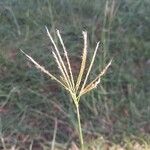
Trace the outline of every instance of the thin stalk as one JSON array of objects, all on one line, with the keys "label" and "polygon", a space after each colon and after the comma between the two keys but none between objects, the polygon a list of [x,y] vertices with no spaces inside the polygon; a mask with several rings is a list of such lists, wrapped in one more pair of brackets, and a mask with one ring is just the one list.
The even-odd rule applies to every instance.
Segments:
[{"label": "thin stalk", "polygon": [[78,127],[80,140],[81,150],[84,150],[84,146],[83,137],[81,125],[80,113],[79,109],[79,105],[76,105],[77,116],[78,122]]}]

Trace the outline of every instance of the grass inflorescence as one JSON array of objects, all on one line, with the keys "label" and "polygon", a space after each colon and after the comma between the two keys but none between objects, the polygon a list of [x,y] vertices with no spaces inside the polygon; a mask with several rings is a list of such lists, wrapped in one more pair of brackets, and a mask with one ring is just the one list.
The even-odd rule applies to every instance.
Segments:
[{"label": "grass inflorescence", "polygon": [[[100,82],[102,76],[104,75],[108,68],[111,64],[112,60],[108,63],[106,67],[102,70],[94,80],[87,84],[89,74],[90,74],[95,58],[99,46],[99,42],[97,43],[92,59],[87,72],[85,73],[85,71],[87,56],[87,33],[88,32],[84,31],[83,32],[84,45],[82,55],[82,60],[79,73],[77,78],[75,81],[71,66],[67,51],[65,47],[59,31],[59,30],[56,31],[59,38],[61,44],[63,48],[64,54],[67,63],[65,66],[64,60],[63,60],[58,48],[51,35],[47,27],[46,26],[47,33],[54,47],[54,49],[52,52],[61,74],[58,78],[53,75],[42,66],[39,64],[30,56],[23,51],[21,50],[27,57],[36,67],[46,74],[52,79],[59,83],[60,84],[69,92],[70,96],[71,96],[76,108],[77,117],[78,121],[79,134],[81,146],[81,149],[84,150],[84,146],[82,130],[81,125],[80,111],[79,110],[80,100],[81,96],[85,94],[93,89],[97,87],[97,86]],[[81,82],[83,80],[83,85]],[[84,79],[83,76],[85,74],[85,75]]]}]

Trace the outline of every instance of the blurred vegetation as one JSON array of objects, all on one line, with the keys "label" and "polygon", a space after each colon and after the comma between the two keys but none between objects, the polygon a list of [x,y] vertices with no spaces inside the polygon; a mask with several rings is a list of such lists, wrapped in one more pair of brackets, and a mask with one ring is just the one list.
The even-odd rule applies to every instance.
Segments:
[{"label": "blurred vegetation", "polygon": [[[70,99],[65,91],[54,82],[50,81],[47,76],[37,70],[20,52],[20,48],[37,60],[41,64],[50,70],[54,74],[58,74],[51,51],[51,44],[46,34],[45,25],[47,26],[57,42],[55,28],[60,30],[72,62],[73,72],[77,73],[79,63],[80,63],[83,41],[82,34],[82,30],[87,30],[88,34],[88,53],[90,57],[98,40],[102,41],[101,48],[98,53],[93,71],[90,78],[95,77],[98,72],[108,61],[112,56],[114,59],[113,63],[107,74],[102,80],[101,85],[95,90],[86,95],[81,102],[81,112],[82,124],[85,141],[96,143],[98,140],[100,145],[97,149],[105,149],[109,147],[113,149],[114,145],[119,148],[121,146],[128,150],[133,150],[133,147],[138,145],[138,150],[146,144],[147,150],[150,143],[150,94],[149,90],[150,84],[150,27],[150,0],[67,0],[1,0],[0,3],[0,128],[1,138],[9,145],[25,146],[42,147],[50,147],[52,140],[54,143],[53,135],[54,129],[57,123],[57,131],[55,143],[59,148],[70,144],[71,142],[78,143],[78,137],[76,129],[76,121],[71,102],[67,103]],[[102,136],[105,140],[101,139]],[[98,68],[100,64],[101,68]]]}]

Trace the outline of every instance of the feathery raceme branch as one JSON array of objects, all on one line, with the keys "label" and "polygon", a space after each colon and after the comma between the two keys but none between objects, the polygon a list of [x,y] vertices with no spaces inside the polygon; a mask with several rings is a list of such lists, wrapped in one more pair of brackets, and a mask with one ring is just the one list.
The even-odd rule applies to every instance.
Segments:
[{"label": "feathery raceme branch", "polygon": [[95,49],[91,62],[88,70],[86,74],[86,76],[84,80],[84,82],[81,88],[81,90],[79,94],[80,95],[82,90],[83,90],[87,82],[88,77],[91,71],[92,67],[93,66],[96,55],[99,45],[99,42],[98,42]]},{"label": "feathery raceme branch", "polygon": [[106,72],[108,68],[111,64],[112,62],[112,58],[109,63],[107,65],[95,79],[85,87],[86,88],[81,89],[79,96],[80,96],[88,92],[97,87],[97,86],[100,82],[101,78]]},{"label": "feathery raceme branch", "polygon": [[66,90],[70,91],[70,89],[61,81],[56,77],[53,75],[42,66],[35,61],[32,57],[27,54],[22,50],[20,49],[23,54],[35,65],[37,69],[39,69],[50,77],[51,77],[52,80],[54,80],[62,85]]},{"label": "feathery raceme branch", "polygon": [[[60,34],[59,30],[57,30],[57,34],[61,43],[61,44],[63,48],[64,54],[66,58],[67,63],[70,75],[71,83],[73,87],[74,88],[75,84],[74,82],[75,82],[73,77],[72,70],[70,62],[66,48]],[[72,90],[76,91],[75,90],[75,89]]]},{"label": "feathery raceme branch", "polygon": [[83,34],[84,42],[84,46],[82,54],[82,60],[79,73],[76,84],[76,91],[78,91],[82,78],[85,68],[86,64],[87,54],[87,32],[83,31],[82,34]]},{"label": "feathery raceme branch", "polygon": [[55,50],[58,57],[58,59],[64,71],[66,78],[67,76],[67,82],[70,84],[68,85],[72,91],[73,89],[73,85],[71,83],[69,75],[63,60],[57,47],[49,31],[47,27],[46,28],[47,34],[51,41],[53,45]]}]

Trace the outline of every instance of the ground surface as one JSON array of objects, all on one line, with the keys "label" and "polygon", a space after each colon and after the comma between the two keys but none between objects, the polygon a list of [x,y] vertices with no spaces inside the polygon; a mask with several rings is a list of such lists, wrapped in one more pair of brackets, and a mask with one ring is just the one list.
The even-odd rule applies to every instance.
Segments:
[{"label": "ground surface", "polygon": [[[91,58],[96,42],[100,40],[102,44],[97,56],[93,70],[91,74],[91,78],[95,76],[100,69],[113,57],[114,61],[106,76],[102,80],[102,84],[94,90],[82,98],[80,107],[81,111],[82,124],[86,146],[90,149],[119,150],[146,150],[150,149],[150,94],[149,90],[150,84],[150,35],[150,0],[116,0],[112,1],[98,0],[60,0],[1,0],[0,3],[0,117],[1,149],[11,149],[31,149],[35,150],[42,149],[53,149],[53,143],[56,149],[65,149],[72,146],[72,150],[78,145],[78,134],[76,128],[76,119],[73,106],[68,95],[63,89],[34,67],[19,50],[21,48],[27,53],[31,55],[41,64],[45,66],[49,69],[51,73],[58,74],[51,51],[51,44],[46,34],[45,25],[49,28],[57,43],[58,40],[55,31],[56,28],[60,30],[72,62],[73,71],[77,75],[81,58],[81,54],[83,41],[82,34],[82,30],[87,30],[88,34],[88,49],[89,63]],[[56,138],[54,138],[54,131],[56,131]]]}]

